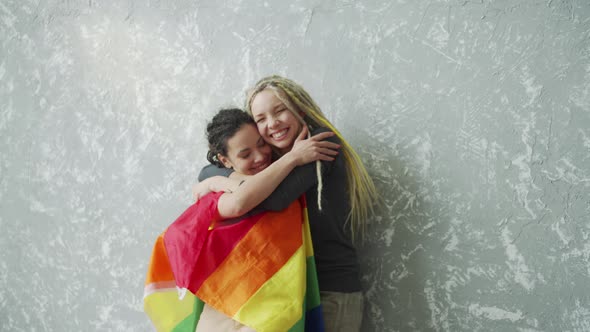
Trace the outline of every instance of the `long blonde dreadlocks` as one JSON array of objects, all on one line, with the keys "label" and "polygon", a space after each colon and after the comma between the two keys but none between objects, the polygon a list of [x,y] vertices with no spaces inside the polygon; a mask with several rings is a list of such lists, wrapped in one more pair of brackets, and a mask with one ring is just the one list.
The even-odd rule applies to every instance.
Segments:
[{"label": "long blonde dreadlocks", "polygon": [[[363,240],[369,216],[373,213],[373,206],[378,200],[378,193],[359,156],[346,140],[342,136],[338,130],[331,124],[311,97],[302,87],[293,81],[277,75],[262,78],[248,93],[245,109],[252,116],[251,105],[257,94],[266,89],[273,91],[275,95],[303,125],[307,125],[311,131],[319,127],[325,127],[334,132],[341,141],[343,155],[347,172],[347,186],[351,210],[347,219],[350,223],[351,232],[353,239],[357,238],[359,231]],[[321,210],[322,179],[319,160],[317,164],[318,188],[318,206]],[[306,119],[304,120],[298,112],[304,112]]]}]

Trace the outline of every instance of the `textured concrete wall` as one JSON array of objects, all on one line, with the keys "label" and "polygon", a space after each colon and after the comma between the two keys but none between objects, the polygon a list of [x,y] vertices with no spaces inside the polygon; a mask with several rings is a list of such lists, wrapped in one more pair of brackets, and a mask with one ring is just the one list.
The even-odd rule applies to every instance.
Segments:
[{"label": "textured concrete wall", "polygon": [[590,331],[590,194],[590,4],[587,0],[407,1],[190,1],[0,0],[0,329],[4,331],[144,331],[152,329],[142,311],[142,284],[153,240],[190,202],[190,187],[205,159],[204,125],[219,106],[241,105],[244,89],[264,75],[278,72],[302,83],[363,157],[382,194],[384,203],[370,232],[370,241],[361,249],[364,285],[367,295],[364,331]]}]

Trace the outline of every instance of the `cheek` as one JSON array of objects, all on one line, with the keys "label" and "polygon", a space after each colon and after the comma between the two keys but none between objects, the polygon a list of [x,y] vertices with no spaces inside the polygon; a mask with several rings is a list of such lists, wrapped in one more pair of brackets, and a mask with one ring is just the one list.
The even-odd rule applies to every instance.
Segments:
[{"label": "cheek", "polygon": [[248,160],[244,160],[240,166],[240,170],[237,171],[239,172],[246,175],[252,175],[250,169],[253,165],[254,164],[253,160],[249,159]]},{"label": "cheek", "polygon": [[244,162],[243,166],[246,171],[247,171],[253,166],[254,162],[254,160],[253,159],[249,159],[245,161]]},{"label": "cheek", "polygon": [[300,129],[301,125],[301,124],[299,121],[293,114],[289,112],[284,112],[287,113],[286,116],[285,122],[289,123],[293,126],[294,126],[298,129]]},{"label": "cheek", "polygon": [[295,120],[296,122],[297,134],[299,134],[300,133],[302,129],[302,125],[299,121]]},{"label": "cheek", "polygon": [[257,129],[260,135],[263,136],[265,135],[266,127],[264,124],[265,123],[258,123],[257,125]]}]

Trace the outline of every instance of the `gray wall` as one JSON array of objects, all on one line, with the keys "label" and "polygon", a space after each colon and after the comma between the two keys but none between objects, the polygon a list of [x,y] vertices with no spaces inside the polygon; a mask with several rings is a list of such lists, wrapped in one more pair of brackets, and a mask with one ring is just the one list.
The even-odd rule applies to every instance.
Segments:
[{"label": "gray wall", "polygon": [[364,285],[367,297],[364,331],[590,331],[590,239],[590,4],[587,0],[453,1],[219,1],[41,1],[1,0],[0,5],[0,330],[5,331],[144,331],[152,329],[142,310],[142,286],[153,239],[190,203],[190,188],[205,160],[204,124],[220,106],[241,105],[244,89],[266,74],[280,73],[302,83],[361,154],[382,195],[384,203],[370,231],[370,240],[361,248]]}]

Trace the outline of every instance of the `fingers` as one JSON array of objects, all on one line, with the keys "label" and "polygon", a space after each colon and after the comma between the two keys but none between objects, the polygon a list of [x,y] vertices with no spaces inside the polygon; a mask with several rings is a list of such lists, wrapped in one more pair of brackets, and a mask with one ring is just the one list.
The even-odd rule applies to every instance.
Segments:
[{"label": "fingers", "polygon": [[328,141],[324,141],[316,142],[310,141],[308,144],[309,147],[317,151],[324,150],[337,151],[340,149],[341,145]]},{"label": "fingers", "polygon": [[319,153],[324,155],[335,156],[339,154],[339,152],[338,150],[323,148],[319,148],[318,151]]},{"label": "fingers", "polygon": [[327,138],[335,135],[333,132],[329,131],[327,132],[323,132],[315,135],[310,138],[317,141],[322,141]]},{"label": "fingers", "polygon": [[336,156],[339,154],[339,151],[325,148],[323,148],[316,147],[310,150],[309,150],[303,160],[303,164],[319,160],[324,161],[334,161]]},{"label": "fingers", "polygon": [[316,154],[317,152],[316,156],[317,160],[333,161],[335,158],[339,153],[339,151],[325,148],[318,148]]},{"label": "fingers", "polygon": [[339,144],[328,141],[322,141],[316,143],[318,147],[333,149],[338,149],[342,146]]},{"label": "fingers", "polygon": [[317,160],[328,161],[333,161],[336,159],[333,157],[321,154],[317,159]]},{"label": "fingers", "polygon": [[309,139],[305,140],[304,144],[309,146],[325,148],[334,149],[338,149],[342,146],[341,145],[327,140],[323,140],[317,141],[314,138],[318,135],[314,136]]},{"label": "fingers", "polygon": [[312,152],[314,157],[319,157],[319,155],[335,156],[339,154],[340,145],[332,142],[327,141],[315,142],[309,141],[307,149]]},{"label": "fingers", "polygon": [[192,196],[195,202],[199,201],[202,198],[208,193],[209,193],[209,190],[204,186],[203,182],[202,182],[195,184],[192,189]]},{"label": "fingers", "polygon": [[193,198],[195,202],[199,200],[201,197],[202,196],[200,192],[196,191],[194,192],[193,193]]}]

